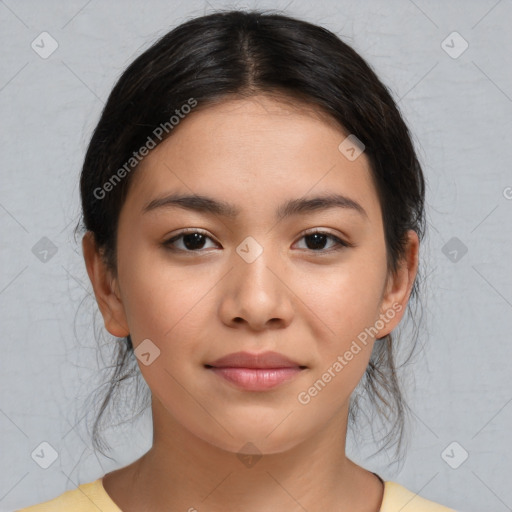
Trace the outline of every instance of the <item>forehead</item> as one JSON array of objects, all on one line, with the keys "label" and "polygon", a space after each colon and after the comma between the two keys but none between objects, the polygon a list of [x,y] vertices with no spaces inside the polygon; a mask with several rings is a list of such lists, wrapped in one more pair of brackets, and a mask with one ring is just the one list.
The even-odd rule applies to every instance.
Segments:
[{"label": "forehead", "polygon": [[377,195],[373,185],[369,163],[364,153],[354,161],[350,161],[339,151],[338,146],[348,136],[337,123],[308,105],[294,104],[265,96],[257,96],[245,99],[231,99],[194,111],[183,119],[168,138],[151,151],[139,165],[134,174],[126,202],[140,213],[148,201],[167,192],[191,193],[216,197],[237,205],[240,210],[251,209],[252,214],[288,199],[330,193],[340,193],[363,205],[369,216],[378,215]]}]

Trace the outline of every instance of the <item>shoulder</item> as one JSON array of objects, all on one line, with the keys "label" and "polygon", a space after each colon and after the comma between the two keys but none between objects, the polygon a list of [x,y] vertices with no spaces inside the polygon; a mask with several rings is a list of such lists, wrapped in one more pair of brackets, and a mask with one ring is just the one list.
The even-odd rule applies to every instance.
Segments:
[{"label": "shoulder", "polygon": [[[100,510],[104,512],[122,512],[106,492],[102,484],[102,478],[95,481],[81,485],[76,489],[67,491],[53,499],[42,503],[18,510],[17,512],[70,512],[96,512]],[[455,510],[425,499],[394,482],[386,481],[383,499],[380,512],[456,512]]]},{"label": "shoulder", "polygon": [[15,512],[98,512],[99,509],[103,512],[121,512],[121,511],[106,492],[103,487],[101,478],[94,481],[80,485],[75,489],[67,491],[55,498],[48,501],[21,509]]},{"label": "shoulder", "polygon": [[426,499],[410,491],[398,483],[386,481],[385,484],[383,499],[380,512],[456,512],[455,510]]}]

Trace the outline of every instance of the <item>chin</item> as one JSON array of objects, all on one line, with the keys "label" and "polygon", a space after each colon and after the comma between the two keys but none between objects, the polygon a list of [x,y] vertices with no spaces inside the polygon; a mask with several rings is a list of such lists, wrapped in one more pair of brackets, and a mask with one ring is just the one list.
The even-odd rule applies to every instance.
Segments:
[{"label": "chin", "polygon": [[198,434],[204,441],[218,448],[232,453],[238,456],[249,455],[269,455],[282,453],[292,449],[304,441],[307,437],[306,432],[301,435],[295,431],[295,436],[284,426],[276,428],[281,420],[274,423],[272,428],[264,428],[260,429],[252,428],[248,429],[246,425],[240,425],[238,428],[232,425],[226,428],[233,435],[231,436],[222,429],[219,430],[225,435],[213,436],[211,430]]}]

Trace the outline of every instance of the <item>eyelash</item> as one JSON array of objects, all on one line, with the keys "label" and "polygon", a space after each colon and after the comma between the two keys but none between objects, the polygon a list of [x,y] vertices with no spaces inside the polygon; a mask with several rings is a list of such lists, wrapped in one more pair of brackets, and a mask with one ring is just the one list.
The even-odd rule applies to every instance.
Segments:
[{"label": "eyelash", "polygon": [[[322,254],[329,253],[347,248],[354,247],[354,244],[345,241],[328,232],[317,230],[312,231],[309,231],[303,234],[300,239],[316,234],[325,235],[336,243],[335,247],[330,249],[321,249],[317,250],[309,249],[304,249],[313,253]],[[199,229],[191,228],[188,230],[184,230],[161,244],[167,249],[173,251],[187,253],[193,253],[202,252],[202,249],[194,250],[190,250],[178,249],[172,246],[172,244],[184,236],[190,234],[200,234],[213,241],[214,241],[207,233]]]}]

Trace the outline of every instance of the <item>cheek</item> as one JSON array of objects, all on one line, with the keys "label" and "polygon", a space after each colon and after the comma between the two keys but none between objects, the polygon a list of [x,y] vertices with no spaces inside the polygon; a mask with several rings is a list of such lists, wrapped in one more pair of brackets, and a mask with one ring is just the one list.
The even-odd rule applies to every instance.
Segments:
[{"label": "cheek", "polygon": [[381,273],[377,268],[355,271],[356,264],[334,273],[329,272],[329,278],[323,281],[329,285],[320,286],[317,279],[309,278],[302,283],[303,289],[309,291],[307,305],[315,314],[308,313],[310,323],[317,325],[316,341],[312,348],[316,353],[316,365],[308,380],[307,386],[302,388],[297,396],[297,401],[305,411],[325,420],[332,414],[346,404],[351,394],[365,373],[374,344],[374,335],[371,330],[377,320],[380,301]]},{"label": "cheek", "polygon": [[163,249],[144,249],[126,246],[124,254],[119,251],[119,278],[122,285],[122,299],[133,341],[152,337],[164,344],[166,339],[174,335],[177,328],[182,329],[189,315],[196,315],[196,309],[208,289],[214,285],[212,272],[207,272],[206,266],[194,265],[186,267],[174,264]]},{"label": "cheek", "polygon": [[378,317],[381,297],[381,293],[385,278],[385,267],[373,258],[365,258],[361,251],[343,261],[340,265],[327,267],[311,272],[304,272],[295,279],[294,287],[306,306],[317,316],[317,325],[321,328],[316,334],[322,338],[331,337],[335,340],[346,340],[355,336],[365,328],[373,324]]},{"label": "cheek", "polygon": [[329,267],[324,276],[309,274],[301,279],[301,291],[308,294],[306,304],[314,313],[309,320],[319,327],[315,333],[318,364],[309,380],[311,387],[304,389],[303,401],[298,397],[301,404],[309,401],[316,404],[305,408],[310,410],[326,406],[328,410],[335,410],[347,400],[365,373],[373,349],[375,333],[372,329],[379,317],[381,293],[385,278],[385,261],[378,258],[379,250],[375,247],[368,250],[355,252],[335,269]]},{"label": "cheek", "polygon": [[211,318],[212,312],[211,301],[206,293],[215,283],[211,274],[207,276],[196,267],[190,267],[185,272],[177,270],[168,264],[164,265],[158,263],[153,259],[151,264],[140,265],[140,260],[130,267],[136,269],[125,275],[123,294],[123,301],[135,351],[142,341],[149,339],[153,345],[148,346],[158,355],[149,365],[145,365],[142,358],[138,363],[142,375],[152,392],[167,404],[180,404],[186,401],[187,407],[198,413],[193,407],[194,401],[185,400],[185,396],[199,396],[203,392],[190,377],[199,369],[205,343],[205,319]]}]

